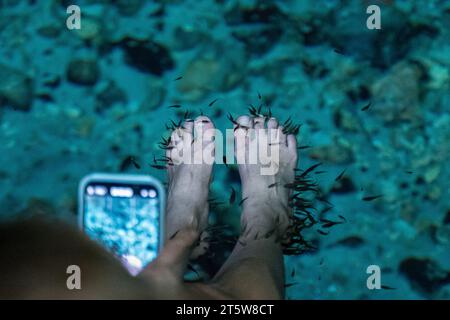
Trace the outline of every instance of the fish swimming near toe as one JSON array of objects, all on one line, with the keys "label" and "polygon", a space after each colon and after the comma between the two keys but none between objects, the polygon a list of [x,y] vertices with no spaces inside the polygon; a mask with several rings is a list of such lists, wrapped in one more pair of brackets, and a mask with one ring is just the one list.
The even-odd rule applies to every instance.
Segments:
[{"label": "fish swimming near toe", "polygon": [[235,202],[236,197],[236,193],[234,188],[232,186],[231,188],[231,192],[229,200],[229,203],[232,204]]},{"label": "fish swimming near toe", "polygon": [[341,179],[345,173],[346,169],[344,169],[335,179],[335,181],[337,181]]},{"label": "fish swimming near toe", "polygon": [[383,195],[378,195],[374,196],[367,196],[362,198],[363,201],[372,201],[377,199],[383,197]]},{"label": "fish swimming near toe", "polygon": [[365,106],[362,108],[361,107],[361,111],[365,111],[369,109],[371,105],[371,102],[369,103]]},{"label": "fish swimming near toe", "polygon": [[218,99],[217,97],[216,99],[215,99],[208,104],[209,107],[212,107]]}]

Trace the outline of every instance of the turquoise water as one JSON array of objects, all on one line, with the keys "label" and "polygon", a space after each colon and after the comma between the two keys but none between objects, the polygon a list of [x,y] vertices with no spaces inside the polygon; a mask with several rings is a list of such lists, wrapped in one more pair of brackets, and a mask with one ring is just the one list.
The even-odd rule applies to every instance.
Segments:
[{"label": "turquoise water", "polygon": [[[303,235],[318,248],[298,256],[286,256],[287,297],[293,299],[450,299],[450,249],[449,152],[450,130],[450,1],[258,1],[182,0],[138,1],[36,1],[2,0],[0,4],[0,205],[2,217],[12,216],[33,207],[76,223],[77,185],[82,176],[92,172],[121,172],[150,174],[164,181],[164,172],[151,167],[153,156],[162,155],[157,143],[169,134],[165,125],[172,119],[176,122],[187,112],[209,115],[221,131],[231,126],[226,114],[238,115],[248,113],[248,105],[261,105],[283,121],[290,117],[301,126],[298,136],[300,158],[299,167],[304,169],[318,162],[323,163],[310,175],[318,185],[323,201],[314,201],[318,218],[345,221],[322,234],[312,227]],[[210,196],[224,203],[212,209],[211,224],[229,225],[229,233],[238,232],[240,209],[237,204],[229,205],[230,188],[240,189],[239,177],[234,166],[216,165]],[[366,285],[369,265],[379,265],[383,290],[369,290]],[[71,4],[78,4],[81,11],[80,29],[68,30],[66,9]],[[373,3],[380,7],[380,29],[368,29],[366,8]],[[201,261],[206,274],[215,270],[221,261]],[[133,156],[140,168],[128,162]]]}]

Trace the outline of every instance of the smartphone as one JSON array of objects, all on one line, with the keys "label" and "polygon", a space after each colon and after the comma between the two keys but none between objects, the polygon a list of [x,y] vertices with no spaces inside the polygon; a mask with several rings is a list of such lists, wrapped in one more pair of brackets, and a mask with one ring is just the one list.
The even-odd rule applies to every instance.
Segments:
[{"label": "smartphone", "polygon": [[160,182],[151,176],[145,175],[95,173],[85,176],[79,183],[79,224],[82,230],[92,239],[97,241],[119,259],[130,273],[135,276],[157,256],[163,244],[165,192]]}]

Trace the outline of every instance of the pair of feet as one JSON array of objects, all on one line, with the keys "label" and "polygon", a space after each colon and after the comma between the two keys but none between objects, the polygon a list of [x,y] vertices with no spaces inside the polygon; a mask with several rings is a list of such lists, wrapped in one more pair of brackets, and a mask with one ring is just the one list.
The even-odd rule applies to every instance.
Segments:
[{"label": "pair of feet", "polygon": [[[279,147],[279,155],[277,163],[277,172],[272,175],[261,175],[261,163],[251,164],[238,162],[238,166],[242,185],[243,210],[241,220],[241,240],[246,242],[264,238],[274,237],[279,240],[283,239],[289,226],[290,209],[288,205],[289,195],[289,189],[285,188],[285,184],[292,182],[295,174],[294,169],[297,163],[297,149],[295,136],[283,133],[283,128],[275,118],[253,117],[244,115],[237,118],[234,127],[235,141],[239,137],[245,137],[244,143],[235,142],[235,154],[249,153],[249,143],[258,138],[258,147],[263,143],[270,144],[270,139],[262,139],[270,128],[276,134]],[[208,194],[212,171],[212,163],[193,164],[183,163],[179,150],[189,150],[195,158],[195,153],[214,150],[214,141],[209,134],[197,134],[215,128],[212,122],[207,116],[201,116],[193,120],[187,120],[177,129],[172,132],[169,147],[165,153],[170,162],[168,166],[168,194],[166,224],[166,238],[170,238],[180,230],[187,227],[192,229],[200,234],[207,226],[209,209],[208,204]],[[253,134],[259,131],[263,134]]]}]

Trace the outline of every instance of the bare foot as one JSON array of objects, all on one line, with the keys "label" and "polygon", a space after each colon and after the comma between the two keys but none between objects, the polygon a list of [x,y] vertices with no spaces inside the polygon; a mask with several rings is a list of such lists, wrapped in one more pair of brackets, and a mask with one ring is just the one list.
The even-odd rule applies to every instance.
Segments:
[{"label": "bare foot", "polygon": [[177,129],[172,132],[170,143],[166,155],[172,163],[168,167],[168,194],[166,219],[167,223],[166,230],[166,238],[170,238],[178,231],[183,228],[192,228],[200,234],[207,226],[208,214],[208,198],[209,186],[212,169],[212,163],[208,164],[203,161],[198,161],[198,164],[194,163],[194,159],[200,159],[204,151],[214,152],[214,142],[210,134],[205,134],[205,130],[215,128],[210,119],[204,116],[200,116],[193,120],[187,120]]},{"label": "bare foot", "polygon": [[[249,143],[257,139],[259,149],[261,144],[279,144],[279,157],[275,164],[277,169],[275,174],[269,175],[261,175],[262,166],[259,160],[256,164],[251,164],[247,161],[243,164],[238,164],[242,187],[242,199],[246,199],[243,203],[243,211],[241,219],[242,232],[241,239],[249,240],[274,237],[279,240],[286,238],[286,231],[289,226],[291,211],[288,204],[290,189],[283,187],[288,183],[293,182],[295,174],[294,169],[297,163],[297,156],[296,139],[294,135],[285,135],[275,118],[265,119],[261,117],[240,116],[237,120],[239,126],[235,126],[235,141],[236,155],[245,153],[245,160],[249,159]],[[267,129],[274,129],[275,135],[270,135]],[[249,129],[256,129],[253,133]],[[245,135],[245,139],[239,138]]]}]

